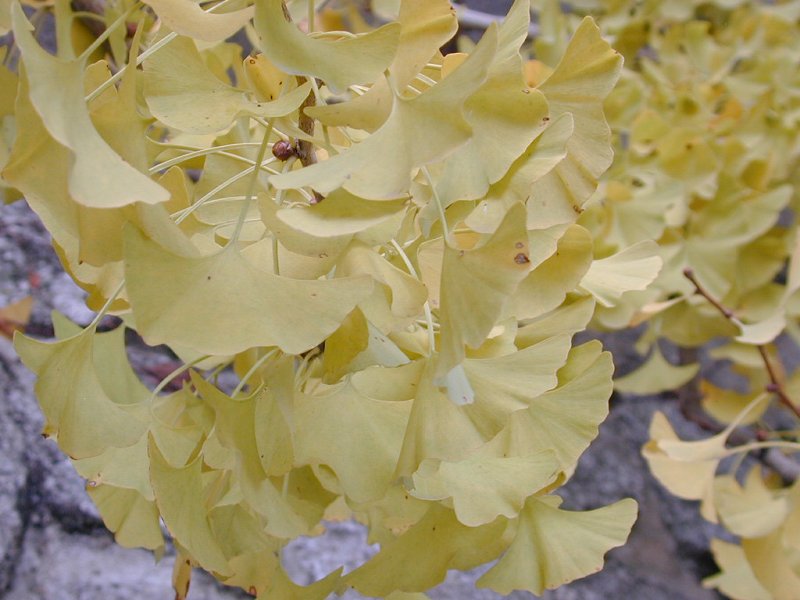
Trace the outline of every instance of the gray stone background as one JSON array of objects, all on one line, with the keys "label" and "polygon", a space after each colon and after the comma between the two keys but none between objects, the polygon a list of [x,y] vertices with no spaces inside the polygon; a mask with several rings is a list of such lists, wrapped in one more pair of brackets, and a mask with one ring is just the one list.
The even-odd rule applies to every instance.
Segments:
[{"label": "gray stone background", "polygon": [[[98,600],[171,599],[171,551],[157,564],[147,551],[117,547],[84,490],[84,483],[55,445],[39,436],[43,420],[32,391],[35,378],[19,362],[9,341],[0,336],[0,600]],[[699,580],[717,570],[708,551],[708,540],[719,532],[699,517],[697,505],[671,497],[650,475],[640,452],[654,410],[665,411],[683,437],[700,437],[703,431],[683,417],[676,398],[669,394],[656,397],[612,397],[612,412],[569,483],[558,492],[565,496],[565,508],[590,509],[630,496],[640,503],[640,515],[628,544],[609,553],[604,571],[543,595],[550,600],[603,600],[626,596],[639,600],[708,600],[722,597],[702,587]],[[0,209],[0,307],[30,295],[35,303],[28,334],[44,337],[53,336],[49,311],[58,310],[77,322],[87,324],[93,315],[83,305],[83,294],[63,272],[50,245],[49,236],[23,201]],[[296,540],[285,550],[284,559],[289,574],[299,583],[308,584],[343,564],[347,570],[355,567],[376,550],[366,545],[364,530],[356,524],[333,524],[322,537]],[[435,600],[484,600],[500,598],[497,594],[473,587],[482,570],[470,573],[450,573],[447,581],[428,594]],[[242,592],[225,588],[200,571],[194,572],[190,600],[250,598]],[[132,359],[141,372],[158,382],[169,358],[142,347],[133,348]],[[627,370],[638,360],[632,349],[632,335],[605,336],[604,342],[614,354],[618,369]],[[476,9],[504,13],[512,0],[477,0],[466,3]],[[507,598],[533,598],[532,594],[517,592]],[[344,598],[362,598],[350,591]]]}]

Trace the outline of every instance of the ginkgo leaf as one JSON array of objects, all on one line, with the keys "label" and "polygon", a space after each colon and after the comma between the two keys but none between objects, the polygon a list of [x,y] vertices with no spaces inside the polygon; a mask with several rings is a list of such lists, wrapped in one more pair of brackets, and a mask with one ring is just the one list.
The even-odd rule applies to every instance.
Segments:
[{"label": "ginkgo leaf", "polygon": [[370,202],[352,195],[343,190],[337,190],[327,196],[325,201],[312,206],[301,206],[289,208],[282,208],[277,211],[277,218],[295,229],[310,235],[323,238],[357,234],[379,226],[389,220],[397,217],[405,207],[405,201],[385,202]]},{"label": "ginkgo leaf", "polygon": [[88,480],[89,488],[107,485],[116,488],[123,488],[135,491],[144,499],[148,501],[154,501],[154,496],[149,477],[149,461],[147,453],[148,438],[145,434],[135,444],[121,448],[113,447],[96,456],[73,461],[73,465],[81,476]]},{"label": "ginkgo leaf", "polygon": [[110,208],[124,206],[138,201],[153,204],[169,200],[169,194],[165,189],[125,162],[99,135],[91,121],[84,98],[83,73],[84,67],[81,61],[64,61],[52,56],[39,46],[31,33],[29,24],[19,4],[14,4],[12,10],[16,42],[22,53],[28,79],[30,99],[52,137],[72,152],[72,157],[69,180],[69,192],[76,201],[86,206],[100,208]]},{"label": "ginkgo leaf", "polygon": [[577,215],[571,205],[565,206],[557,202],[553,202],[544,197],[541,202],[531,195],[533,182],[540,180],[564,160],[567,154],[567,143],[574,133],[574,119],[570,113],[565,113],[554,119],[547,118],[549,125],[512,164],[504,177],[490,187],[486,197],[491,200],[503,199],[507,202],[524,202],[528,207],[528,226],[532,229],[541,229],[574,222]]},{"label": "ginkgo leaf", "polygon": [[569,336],[561,335],[549,339],[509,355],[480,359],[466,359],[463,364],[467,377],[475,392],[475,402],[464,409],[487,436],[492,436],[505,426],[511,413],[528,408],[532,400],[541,394],[556,387],[558,383],[557,371],[565,364],[570,350],[570,340]]},{"label": "ginkgo leaf", "polygon": [[755,576],[744,552],[740,546],[720,540],[715,538],[711,540],[711,549],[715,561],[722,571],[717,574],[703,579],[703,587],[717,589],[724,594],[746,600],[773,600],[773,596],[764,588]]},{"label": "ginkgo leaf", "polygon": [[773,341],[786,327],[786,316],[780,312],[777,312],[765,320],[756,323],[748,324],[742,323],[738,325],[742,333],[734,338],[737,342],[755,345],[764,345]]},{"label": "ginkgo leaf", "polygon": [[517,0],[499,28],[497,53],[489,69],[487,79],[467,101],[465,107],[473,133],[469,141],[445,161],[444,169],[436,184],[441,202],[446,207],[458,200],[469,200],[483,197],[491,186],[504,176],[509,168],[543,130],[547,124],[548,106],[544,96],[540,91],[527,88],[522,76],[522,60],[519,54],[520,47],[527,37],[530,18],[529,0]]},{"label": "ginkgo leaf", "polygon": [[308,36],[300,31],[288,19],[282,8],[282,0],[265,0],[256,4],[255,15],[255,25],[264,54],[276,65],[287,73],[317,77],[321,79],[335,92],[345,91],[349,85],[371,83],[378,79],[390,64],[396,53],[401,28],[399,24],[391,23],[368,33],[333,40]]},{"label": "ginkgo leaf", "polygon": [[563,470],[568,471],[573,468],[579,457],[597,435],[599,425],[608,415],[608,400],[612,391],[610,379],[613,367],[610,355],[603,352],[600,344],[591,342],[571,350],[566,365],[559,371],[559,380],[567,369],[571,372],[570,378],[559,382],[559,387],[543,393],[531,399],[526,409],[511,413],[507,424],[491,441],[485,450],[495,456],[523,456],[547,449],[554,450]]},{"label": "ginkgo leaf", "polygon": [[661,447],[665,442],[674,441],[678,444],[690,444],[692,443],[679,441],[667,418],[660,412],[656,412],[651,423],[649,432],[651,440],[642,449],[642,454],[654,476],[673,494],[686,500],[702,500],[701,512],[706,519],[716,523],[716,518],[711,501],[713,497],[713,483],[719,460],[712,457],[697,456],[695,459],[679,460],[668,455]]},{"label": "ginkgo leaf", "polygon": [[[335,330],[357,303],[368,295],[372,288],[371,280],[362,278],[309,281],[288,279],[257,268],[250,264],[232,245],[211,256],[183,256],[174,254],[145,238],[137,231],[129,229],[126,235],[126,274],[128,291],[135,310],[137,329],[150,344],[171,343],[191,348],[202,354],[228,355],[256,346],[277,346],[289,353],[300,353],[316,346]],[[263,323],[261,327],[253,327],[253,323]]]},{"label": "ginkgo leaf", "polygon": [[[48,344],[22,335],[15,336],[15,348],[26,366],[38,375],[35,390],[46,419],[44,434],[56,436],[61,449],[73,458],[84,458],[98,455],[111,447],[123,447],[135,444],[146,430],[146,424],[140,417],[137,404],[127,405],[114,400],[103,387],[96,368],[95,355],[96,350],[95,331],[93,327],[66,339]],[[118,351],[125,352],[121,346],[117,346]]]},{"label": "ginkgo leaf", "polygon": [[558,240],[555,252],[530,272],[520,283],[512,299],[513,312],[519,319],[527,319],[539,317],[561,305],[568,292],[573,292],[592,265],[592,239],[590,233],[579,225],[571,225]]},{"label": "ginkgo leaf", "polygon": [[598,178],[611,164],[614,155],[610,147],[610,130],[603,114],[603,102],[617,80],[622,67],[622,57],[602,38],[595,22],[587,16],[578,26],[560,62],[553,72],[537,89],[544,94],[550,109],[550,116],[553,120],[565,113],[571,114],[574,121],[574,132],[567,143],[567,156],[550,173],[534,182],[529,207],[533,214],[541,206],[543,211],[553,211],[548,205],[555,205],[579,212],[586,199],[594,192]]},{"label": "ginkgo leaf", "polygon": [[270,181],[276,188],[287,189],[309,186],[324,194],[342,187],[357,196],[369,199],[396,199],[408,193],[413,172],[416,168],[441,159],[469,139],[471,129],[463,114],[463,104],[485,79],[488,68],[496,50],[497,34],[495,27],[490,27],[475,50],[463,64],[446,78],[422,93],[409,99],[395,95],[391,113],[384,125],[373,134],[339,154],[319,163],[284,174],[271,176]]},{"label": "ginkgo leaf", "polygon": [[[389,292],[390,307],[392,319],[401,319],[415,317],[422,314],[424,304],[429,296],[424,284],[410,274],[399,269],[382,258],[376,251],[361,242],[352,242],[338,263],[337,268],[343,277],[355,277],[363,275],[369,275],[377,282],[388,288]],[[380,320],[375,323],[380,327]]]},{"label": "ginkgo leaf", "polygon": [[307,586],[298,585],[292,581],[282,568],[278,567],[275,572],[270,586],[264,592],[260,592],[257,597],[258,600],[324,600],[330,597],[341,583],[342,567],[332,572],[325,577]]},{"label": "ginkgo leaf", "polygon": [[[460,523],[453,512],[437,504],[431,504],[425,516],[402,535],[382,546],[381,551],[360,567],[345,576],[345,582],[363,594],[383,598],[393,591],[415,592],[429,589],[443,581],[448,569],[470,569],[485,562],[499,553],[503,549],[502,533],[506,526],[505,519],[501,518],[492,523],[477,527],[468,527]],[[421,561],[420,552],[425,552]]]},{"label": "ginkgo leaf", "polygon": [[527,457],[474,457],[458,462],[441,461],[433,459],[425,459],[412,477],[413,487],[409,492],[416,497],[425,500],[440,500],[452,498],[455,513],[460,522],[472,528],[493,522],[499,515],[514,519],[525,504],[525,500],[554,481],[559,470],[559,464],[552,451],[543,451]]},{"label": "ginkgo leaf", "polygon": [[402,91],[425,66],[444,44],[454,36],[458,29],[458,20],[449,0],[404,0],[400,5],[397,20],[401,26],[397,52],[389,69],[389,78],[395,90]]},{"label": "ginkgo leaf", "polygon": [[331,127],[335,126],[339,127],[343,126],[373,132],[380,128],[386,121],[391,114],[394,94],[386,78],[382,77],[375,82],[364,94],[358,95],[347,101],[311,106],[304,109],[305,114],[317,120],[324,125]]},{"label": "ginkgo leaf", "polygon": [[691,364],[676,366],[668,362],[664,357],[656,343],[650,356],[644,364],[631,373],[614,381],[614,387],[618,392],[642,395],[654,395],[664,391],[679,388],[693,379],[700,369],[700,364]]},{"label": "ginkgo leaf", "polygon": [[212,532],[208,516],[202,479],[203,460],[199,456],[186,466],[177,468],[170,465],[165,459],[152,439],[149,443],[150,470],[152,483],[159,511],[171,535],[203,568],[221,575],[230,574],[230,566]]},{"label": "ginkgo leaf", "polygon": [[792,598],[800,587],[800,579],[792,559],[792,553],[788,552],[781,539],[781,530],[775,530],[769,535],[757,538],[745,538],[740,542],[745,555],[759,583],[770,593],[772,598]]},{"label": "ginkgo leaf", "polygon": [[143,0],[143,2],[152,8],[165,25],[176,33],[208,42],[220,42],[233,35],[250,21],[254,14],[254,7],[249,7],[228,13],[212,13],[205,11],[197,4],[189,0]]},{"label": "ginkgo leaf", "polygon": [[[295,416],[297,460],[305,464],[328,465],[340,480],[343,492],[358,503],[382,498],[392,480],[393,471],[398,458],[411,407],[411,402],[377,400],[364,395],[348,381],[324,392],[300,394],[296,397]],[[371,377],[381,378],[383,369],[371,371]]]},{"label": "ginkgo leaf", "polygon": [[424,459],[432,458],[456,462],[481,446],[486,442],[479,424],[472,420],[463,407],[451,400],[434,377],[436,366],[436,356],[424,361],[424,368],[416,385],[416,391],[403,441],[402,448],[395,472],[395,476],[410,476]]},{"label": "ginkgo leaf", "polygon": [[559,307],[541,316],[518,328],[515,339],[515,343],[518,348],[522,349],[555,336],[563,334],[572,335],[585,329],[594,312],[595,302],[593,298],[585,296],[568,303],[564,303]]},{"label": "ginkgo leaf", "polygon": [[311,85],[307,83],[290,91],[271,102],[261,102],[250,100],[245,91],[223,83],[207,68],[193,41],[185,37],[178,37],[145,61],[144,92],[148,107],[154,116],[163,123],[178,130],[194,134],[207,134],[221,131],[227,128],[240,116],[271,118],[288,115],[297,109],[310,93]]},{"label": "ginkgo leaf", "polygon": [[626,291],[643,290],[656,279],[663,263],[659,255],[658,245],[651,241],[642,241],[607,258],[593,261],[580,283],[581,288],[594,295],[600,305],[612,307]]},{"label": "ginkgo leaf", "polygon": [[530,271],[528,238],[524,222],[524,206],[517,204],[509,210],[505,218],[494,233],[481,246],[470,249],[460,249],[447,244],[445,248],[441,279],[440,320],[441,324],[440,341],[440,358],[437,374],[443,376],[464,359],[466,344],[475,349],[482,343],[503,313],[510,298],[519,283]]},{"label": "ginkgo leaf", "polygon": [[573,512],[560,509],[551,498],[530,498],[521,514],[516,535],[509,548],[497,564],[477,581],[477,587],[488,587],[502,594],[509,594],[514,590],[526,590],[538,595],[546,589],[553,589],[574,580],[601,570],[606,552],[625,543],[637,515],[637,503],[631,499],[622,500],[612,505],[586,512]]},{"label": "ginkgo leaf", "polygon": [[159,513],[154,501],[147,499],[134,489],[105,485],[92,486],[87,489],[89,496],[96,506],[107,528],[115,534],[115,541],[123,547],[133,548],[140,547],[158,551],[164,546],[164,539],[160,528]]},{"label": "ginkgo leaf", "polygon": [[721,475],[714,480],[714,504],[722,522],[730,532],[741,537],[754,538],[762,537],[769,534],[782,524],[792,509],[787,498],[778,496],[766,487],[758,468],[751,468],[743,484],[739,484],[732,475]]},{"label": "ginkgo leaf", "polygon": [[[732,390],[718,387],[705,380],[700,381],[701,402],[704,410],[721,423],[728,424],[739,418],[739,424],[749,425],[759,420],[763,414],[769,407],[769,402],[761,402],[753,408],[752,403],[762,393],[761,389],[751,393],[742,394]],[[750,407],[746,415],[742,418],[742,411]],[[757,360],[761,361],[760,355]]]}]

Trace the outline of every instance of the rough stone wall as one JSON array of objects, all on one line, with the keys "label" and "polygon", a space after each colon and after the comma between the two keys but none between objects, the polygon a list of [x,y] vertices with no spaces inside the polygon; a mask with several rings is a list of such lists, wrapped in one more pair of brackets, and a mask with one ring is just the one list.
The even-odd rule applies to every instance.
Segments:
[{"label": "rough stone wall", "polygon": [[[104,527],[84,490],[84,483],[54,444],[40,436],[43,419],[33,394],[34,378],[17,359],[9,341],[0,337],[0,598],[7,600],[97,600],[170,599],[171,552],[157,565],[149,552],[118,547]],[[700,435],[683,419],[671,397],[625,398],[613,397],[611,415],[564,490],[566,508],[584,509],[597,507],[625,497],[635,497],[640,504],[641,514],[628,545],[611,552],[604,571],[544,595],[551,600],[598,600],[625,596],[653,600],[701,600],[719,597],[699,585],[699,579],[715,570],[706,548],[714,529],[699,517],[696,505],[670,497],[648,472],[639,450],[647,438],[647,428],[654,409],[665,410],[684,436]],[[45,230],[23,201],[0,209],[0,307],[30,294],[35,300],[29,334],[51,337],[50,310],[57,309],[79,323],[88,323],[92,315],[83,304],[83,294],[62,271]],[[309,583],[344,563],[348,570],[358,565],[376,549],[367,547],[361,526],[346,523],[333,525],[323,537],[294,541],[283,556],[291,576],[300,583]],[[486,600],[500,597],[494,593],[473,588],[480,571],[467,574],[453,573],[444,584],[429,594],[435,600]],[[200,572],[195,572],[190,600],[247,598],[243,593],[224,588]],[[132,356],[140,371],[159,373],[158,363],[168,358],[140,348]],[[618,361],[631,362],[631,336],[615,336],[606,340]],[[515,593],[510,598],[531,598],[529,593]],[[350,592],[344,598],[355,599],[361,596]]]}]

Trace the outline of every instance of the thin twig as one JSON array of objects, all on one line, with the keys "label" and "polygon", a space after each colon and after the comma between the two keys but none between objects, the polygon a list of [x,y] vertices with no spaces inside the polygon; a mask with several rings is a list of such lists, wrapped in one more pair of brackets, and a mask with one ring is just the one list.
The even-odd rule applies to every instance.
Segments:
[{"label": "thin twig", "polygon": [[[760,344],[756,345],[770,379],[770,383],[764,388],[769,392],[776,394],[782,404],[789,408],[800,419],[800,407],[791,400],[784,388],[769,356],[766,345]],[[687,267],[683,271],[684,276],[695,286],[696,292],[702,296],[724,316],[729,321],[735,325],[741,325],[732,310],[724,306],[719,300],[715,298],[699,283],[692,268]]]}]

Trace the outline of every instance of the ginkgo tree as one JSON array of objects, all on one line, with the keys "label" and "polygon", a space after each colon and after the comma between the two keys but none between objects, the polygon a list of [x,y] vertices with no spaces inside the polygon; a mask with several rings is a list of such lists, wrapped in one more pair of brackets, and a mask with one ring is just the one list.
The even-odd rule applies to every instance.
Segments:
[{"label": "ginkgo tree", "polygon": [[[517,0],[502,23],[491,25],[470,52],[442,54],[440,50],[458,31],[457,15],[447,0],[404,0],[379,6],[391,22],[373,28],[351,4],[319,11],[313,2],[227,0],[203,7],[189,0],[109,1],[102,35],[88,41],[73,34],[79,20],[67,1],[55,1],[56,55],[40,45],[31,14],[17,0],[0,3],[0,26],[13,30],[18,69],[0,69],[0,115],[10,128],[1,157],[3,188],[23,195],[48,228],[63,266],[86,293],[97,318],[85,328],[55,314],[55,342],[16,336],[18,355],[37,375],[36,392],[46,419],[45,431],[72,460],[109,529],[121,545],[164,551],[163,522],[177,551],[173,580],[178,598],[186,597],[193,566],[261,598],[322,598],[350,587],[370,597],[422,592],[442,582],[448,569],[467,569],[498,560],[476,583],[504,594],[523,589],[537,594],[601,569],[605,552],[624,543],[637,515],[632,499],[584,512],[565,510],[557,493],[607,417],[613,365],[597,341],[574,346],[571,338],[591,320],[596,301],[608,306],[652,283],[663,264],[655,243],[644,241],[614,253],[596,253],[593,233],[577,221],[614,156],[602,105],[619,77],[623,62],[589,17],[581,21],[551,69],[524,59],[530,20],[529,0]],[[354,518],[364,523],[381,551],[349,574],[339,569],[307,588],[292,582],[281,567],[280,550],[293,538],[321,533],[326,519]],[[169,378],[150,391],[132,370],[125,352],[125,329],[135,330],[149,345],[165,344],[180,358],[190,379],[177,391],[165,393]],[[119,315],[125,325],[103,334],[96,327],[105,314]],[[247,56],[228,38],[241,30],[255,49]],[[225,387],[217,376],[227,369],[238,382]]]}]

